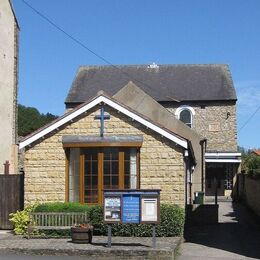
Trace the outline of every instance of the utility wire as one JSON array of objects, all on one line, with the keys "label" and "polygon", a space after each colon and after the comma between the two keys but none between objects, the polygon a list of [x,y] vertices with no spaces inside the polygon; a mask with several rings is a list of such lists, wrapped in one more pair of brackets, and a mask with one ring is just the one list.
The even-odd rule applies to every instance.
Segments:
[{"label": "utility wire", "polygon": [[73,36],[68,33],[63,29],[52,21],[47,17],[40,12],[27,2],[24,0],[21,1],[37,14],[58,30],[60,31],[72,40],[85,49],[90,52],[97,57],[106,63],[112,66],[116,67],[106,59],[89,48],[88,47]]},{"label": "utility wire", "polygon": [[133,76],[126,72],[121,68],[120,67],[113,64],[110,61],[91,49],[85,44],[83,43],[67,32],[51,20],[50,19],[35,8],[26,1],[24,0],[22,0],[23,3],[38,15],[47,22],[65,35],[69,38],[74,42],[79,45],[83,48],[88,51],[101,60],[107,64],[118,70],[123,74],[127,76],[130,80],[133,80],[142,84],[151,89],[159,94],[160,94],[159,90],[157,88],[156,90],[146,83],[139,80],[133,77]]},{"label": "utility wire", "polygon": [[[148,87],[148,88],[152,88],[148,84],[137,79],[133,77],[128,73],[124,71],[119,67],[113,64],[108,60],[96,52],[91,49],[83,43],[70,34],[68,33],[63,29],[35,8],[26,1],[24,0],[22,0],[23,3],[32,10],[43,19],[53,26],[54,27],[80,46],[91,53],[98,58],[107,64],[113,67],[118,70],[125,75],[130,79],[132,79]],[[260,109],[260,105],[255,111],[248,119],[240,128],[238,131],[239,132],[245,127],[258,111]]]},{"label": "utility wire", "polygon": [[244,128],[255,115],[259,110],[260,108],[260,104],[258,107],[253,113],[247,120],[240,128],[238,131],[239,132]]}]

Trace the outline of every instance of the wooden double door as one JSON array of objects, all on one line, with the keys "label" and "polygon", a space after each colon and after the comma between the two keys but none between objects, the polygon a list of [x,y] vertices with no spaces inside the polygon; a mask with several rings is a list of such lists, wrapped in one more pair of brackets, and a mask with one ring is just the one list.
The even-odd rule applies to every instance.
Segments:
[{"label": "wooden double door", "polygon": [[80,202],[90,204],[101,204],[103,200],[103,189],[135,189],[139,187],[139,153],[137,148],[127,148],[105,147],[103,148],[84,148],[81,150],[80,161]]}]

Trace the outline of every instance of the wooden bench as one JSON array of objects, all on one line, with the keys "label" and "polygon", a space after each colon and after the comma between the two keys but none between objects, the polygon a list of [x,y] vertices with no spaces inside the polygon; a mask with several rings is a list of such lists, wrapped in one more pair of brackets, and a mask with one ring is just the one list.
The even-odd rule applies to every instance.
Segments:
[{"label": "wooden bench", "polygon": [[86,223],[90,222],[88,220],[87,213],[75,212],[66,213],[62,212],[31,212],[29,215],[28,236],[29,239],[34,229],[45,230],[68,230],[73,226],[74,226],[78,224]]}]

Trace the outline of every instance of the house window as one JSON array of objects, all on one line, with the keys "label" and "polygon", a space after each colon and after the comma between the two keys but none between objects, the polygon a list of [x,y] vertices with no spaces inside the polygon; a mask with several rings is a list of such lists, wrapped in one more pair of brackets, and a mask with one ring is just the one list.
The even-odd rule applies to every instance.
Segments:
[{"label": "house window", "polygon": [[177,107],[175,114],[176,117],[184,123],[191,128],[192,128],[193,118],[194,114],[195,116],[195,111],[192,107],[188,106],[182,106],[178,108]]},{"label": "house window", "polygon": [[192,116],[190,110],[186,109],[185,109],[181,111],[179,116],[179,120],[180,120],[191,128],[192,124]]},{"label": "house window", "polygon": [[117,147],[112,147],[94,148],[88,147],[90,148],[70,148],[68,166],[68,178],[67,197],[67,201],[91,204],[101,204],[103,200],[103,189],[135,189],[139,188],[139,148]]}]

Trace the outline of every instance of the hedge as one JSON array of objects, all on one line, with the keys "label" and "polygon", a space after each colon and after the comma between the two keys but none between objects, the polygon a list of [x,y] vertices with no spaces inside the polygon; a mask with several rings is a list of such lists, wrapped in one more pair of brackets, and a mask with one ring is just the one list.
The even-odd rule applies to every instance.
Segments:
[{"label": "hedge", "polygon": [[[32,208],[34,212],[87,212],[89,219],[91,223],[94,227],[94,235],[107,235],[107,225],[103,221],[103,207],[100,205],[90,206],[77,203],[66,203],[57,202],[51,203],[40,204]],[[182,236],[184,227],[184,220],[185,218],[184,209],[180,208],[179,206],[166,204],[161,204],[160,209],[160,214],[161,220],[160,224],[156,226],[156,235],[159,237]],[[152,236],[152,229],[151,225],[143,224],[112,224],[112,235],[117,236],[136,236],[143,237]],[[67,231],[42,231],[43,233],[48,235],[69,236],[71,232]]]}]

